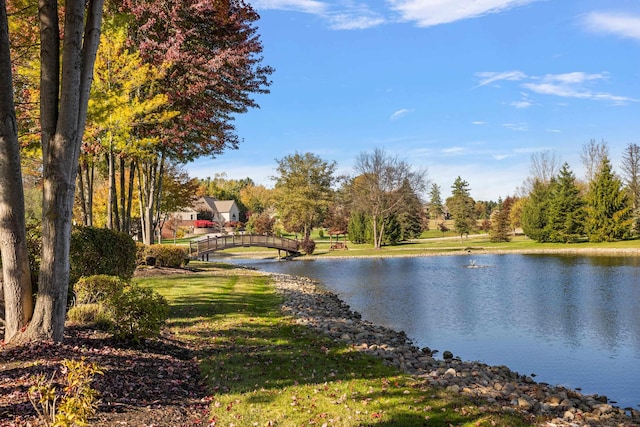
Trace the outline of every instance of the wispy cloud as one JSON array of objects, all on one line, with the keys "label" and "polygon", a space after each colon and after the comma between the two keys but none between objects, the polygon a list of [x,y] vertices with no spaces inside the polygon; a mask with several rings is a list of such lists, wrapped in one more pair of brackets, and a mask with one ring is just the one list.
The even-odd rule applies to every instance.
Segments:
[{"label": "wispy cloud", "polygon": [[527,123],[505,123],[501,125],[508,129],[510,129],[516,131],[528,131],[528,127]]},{"label": "wispy cloud", "polygon": [[614,34],[621,37],[634,39],[640,41],[640,16],[623,13],[605,12],[592,12],[584,16],[584,23],[587,29],[594,32]]},{"label": "wispy cloud", "polygon": [[472,124],[475,125],[483,125],[487,124],[487,122],[481,121],[473,121]]},{"label": "wispy cloud", "polygon": [[479,84],[475,87],[480,87],[504,80],[511,81],[517,81],[522,80],[527,78],[526,74],[520,71],[508,71],[506,72],[480,72],[476,73],[476,77],[480,78]]},{"label": "wispy cloud", "polygon": [[405,109],[401,109],[396,111],[390,116],[389,120],[395,120],[400,118],[406,115],[412,111],[414,110]]},{"label": "wispy cloud", "polygon": [[[555,96],[565,98],[570,98],[609,102],[615,105],[622,105],[632,102],[637,102],[638,100],[628,97],[595,90],[594,86],[609,79],[608,73],[595,73],[575,72],[556,74],[549,74],[542,76],[529,76],[520,71],[509,71],[507,72],[479,72],[475,74],[480,81],[475,88],[483,86],[499,81],[518,81],[521,88],[537,94]],[[523,99],[509,104],[517,108],[526,108],[533,105],[526,92],[522,93]]]},{"label": "wispy cloud", "polygon": [[466,151],[464,147],[455,146],[453,147],[445,148],[439,151],[444,154],[451,155],[460,154]]},{"label": "wispy cloud", "polygon": [[385,0],[390,8],[400,14],[402,20],[416,22],[418,26],[425,27],[449,23],[465,19],[480,17],[489,14],[500,13],[510,9],[532,3],[540,0],[450,0],[446,1],[440,0]]},{"label": "wispy cloud", "polygon": [[324,2],[313,0],[255,0],[251,3],[256,9],[271,10],[281,10],[294,11],[312,14],[323,14],[327,12],[329,8],[328,4]]},{"label": "wispy cloud", "polygon": [[488,14],[501,13],[513,8],[543,0],[386,0],[377,5],[378,11],[374,10],[373,2],[366,3],[355,0],[344,1],[330,0],[253,0],[252,5],[260,10],[279,10],[292,11],[316,15],[325,19],[328,23],[330,28],[338,30],[348,30],[369,28],[392,22],[414,22],[421,27],[426,27],[454,22],[461,20],[480,17]]},{"label": "wispy cloud", "polygon": [[380,13],[373,10],[366,4],[358,4],[351,2],[345,4],[328,1],[306,0],[255,0],[251,3],[258,9],[267,10],[277,10],[292,11],[311,14],[324,18],[327,21],[330,28],[336,30],[350,30],[371,28],[382,24],[386,22],[386,18]]}]

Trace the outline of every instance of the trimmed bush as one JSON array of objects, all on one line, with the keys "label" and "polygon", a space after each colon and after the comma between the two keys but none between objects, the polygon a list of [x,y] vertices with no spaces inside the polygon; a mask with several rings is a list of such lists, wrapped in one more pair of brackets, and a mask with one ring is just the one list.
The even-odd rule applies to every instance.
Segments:
[{"label": "trimmed bush", "polygon": [[166,245],[160,244],[147,246],[139,244],[138,243],[136,256],[138,265],[147,265],[147,259],[155,259],[155,265],[159,267],[181,268],[187,265],[189,261],[187,249],[172,245]]},{"label": "trimmed bush", "polygon": [[80,304],[72,307],[67,313],[67,319],[74,324],[95,326],[99,329],[107,330],[111,328],[112,323],[102,304]]},{"label": "trimmed bush", "polygon": [[302,241],[300,245],[302,249],[306,254],[311,255],[314,253],[316,245],[315,241],[311,239],[306,240]]},{"label": "trimmed bush", "polygon": [[74,283],[81,277],[105,274],[119,277],[128,281],[133,275],[136,265],[136,244],[128,234],[106,229],[91,227],[75,227],[72,231],[70,249],[70,283]]},{"label": "trimmed bush", "polygon": [[169,305],[164,297],[150,289],[142,287],[136,284],[131,284],[121,292],[112,295],[105,304],[105,308],[112,322],[112,331],[116,339],[138,342],[158,335],[168,315]]},{"label": "trimmed bush", "polygon": [[94,275],[96,276],[81,277],[73,286],[75,297],[75,305],[88,304],[95,304],[107,301],[110,296],[123,291],[127,283],[118,277],[106,275]]}]

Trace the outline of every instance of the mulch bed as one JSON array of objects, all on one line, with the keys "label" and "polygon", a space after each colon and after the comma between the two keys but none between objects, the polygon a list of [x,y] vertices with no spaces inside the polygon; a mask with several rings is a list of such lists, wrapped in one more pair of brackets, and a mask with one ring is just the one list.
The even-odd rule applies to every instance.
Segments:
[{"label": "mulch bed", "polygon": [[86,362],[96,362],[102,369],[105,375],[96,375],[93,386],[100,394],[99,407],[95,418],[90,421],[90,425],[101,426],[125,425],[130,426],[199,426],[207,424],[208,412],[208,399],[201,381],[197,364],[190,350],[166,336],[135,346],[125,347],[113,341],[108,334],[93,330],[67,327],[63,343],[53,343],[41,342],[18,347],[0,349],[0,426],[23,426],[38,425],[36,413],[28,398],[28,388],[34,384],[36,376],[43,373],[49,377],[59,367],[62,360],[86,358]]}]

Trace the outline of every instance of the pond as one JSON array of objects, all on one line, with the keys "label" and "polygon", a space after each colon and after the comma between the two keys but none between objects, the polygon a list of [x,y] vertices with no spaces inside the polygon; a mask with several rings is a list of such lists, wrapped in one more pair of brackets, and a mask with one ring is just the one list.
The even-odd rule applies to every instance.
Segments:
[{"label": "pond", "polygon": [[416,346],[450,351],[464,360],[475,360],[494,365],[505,365],[522,374],[534,374],[536,381],[579,389],[585,394],[606,395],[619,406],[638,408],[640,401],[640,257],[606,257],[522,255],[492,255],[383,258],[359,258],[282,261],[233,260],[263,270],[311,277],[320,280],[325,288],[337,294],[366,320],[408,333]]}]

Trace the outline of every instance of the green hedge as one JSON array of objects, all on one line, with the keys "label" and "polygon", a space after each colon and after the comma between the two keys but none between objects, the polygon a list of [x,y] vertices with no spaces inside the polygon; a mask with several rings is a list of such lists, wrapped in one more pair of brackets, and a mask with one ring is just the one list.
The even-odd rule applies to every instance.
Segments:
[{"label": "green hedge", "polygon": [[70,283],[75,283],[83,276],[90,276],[103,274],[117,276],[125,280],[132,279],[136,266],[136,244],[128,234],[107,229],[92,227],[73,227],[70,246]]},{"label": "green hedge", "polygon": [[137,263],[140,265],[145,265],[152,264],[161,267],[180,268],[186,266],[189,261],[187,249],[172,245],[166,245],[160,244],[147,246],[142,244],[137,244],[137,253],[136,251]]}]

